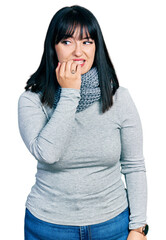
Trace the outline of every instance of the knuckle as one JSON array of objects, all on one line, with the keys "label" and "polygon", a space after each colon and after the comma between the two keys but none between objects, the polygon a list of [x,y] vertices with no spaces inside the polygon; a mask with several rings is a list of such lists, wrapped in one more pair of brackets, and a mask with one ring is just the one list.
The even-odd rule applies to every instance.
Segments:
[{"label": "knuckle", "polygon": [[63,78],[63,73],[61,71],[59,74],[60,79],[61,78]]},{"label": "knuckle", "polygon": [[68,65],[72,63],[72,60],[69,60],[65,63]]}]

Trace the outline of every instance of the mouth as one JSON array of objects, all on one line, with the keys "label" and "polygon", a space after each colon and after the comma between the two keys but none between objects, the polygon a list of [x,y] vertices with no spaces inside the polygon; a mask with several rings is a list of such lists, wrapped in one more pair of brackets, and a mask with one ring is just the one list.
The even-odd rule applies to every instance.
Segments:
[{"label": "mouth", "polygon": [[84,66],[84,65],[86,61],[87,60],[81,59],[73,59],[73,61],[81,65],[81,67]]}]

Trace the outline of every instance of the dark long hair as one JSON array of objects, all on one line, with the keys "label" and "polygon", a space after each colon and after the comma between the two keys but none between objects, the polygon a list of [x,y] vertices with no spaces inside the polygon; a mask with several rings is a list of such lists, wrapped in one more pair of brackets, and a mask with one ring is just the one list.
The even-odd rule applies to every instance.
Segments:
[{"label": "dark long hair", "polygon": [[[41,62],[36,72],[32,74],[27,82],[25,89],[36,93],[40,92],[44,93],[42,94],[41,103],[46,104],[52,108],[54,102],[55,92],[59,84],[56,78],[55,70],[58,64],[58,60],[55,49],[55,44],[57,44],[63,39],[67,36],[72,36],[74,33],[77,26],[81,27],[81,39],[82,37],[83,29],[85,29],[87,35],[95,41],[96,49],[94,61],[93,66],[96,66],[98,71],[99,77],[99,84],[101,91],[102,112],[104,113],[106,111],[113,105],[113,96],[118,88],[119,84],[115,71],[114,67],[111,61],[101,30],[97,20],[91,12],[85,8],[77,5],[69,7],[65,7],[59,10],[53,17],[49,25],[46,36],[44,44],[44,50]],[[110,86],[112,81],[113,87]]]}]

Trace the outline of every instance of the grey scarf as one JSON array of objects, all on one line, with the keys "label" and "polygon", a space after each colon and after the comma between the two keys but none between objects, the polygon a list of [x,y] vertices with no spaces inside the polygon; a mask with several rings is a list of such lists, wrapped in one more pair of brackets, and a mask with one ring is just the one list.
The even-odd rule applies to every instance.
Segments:
[{"label": "grey scarf", "polygon": [[[82,111],[88,107],[94,102],[100,99],[101,97],[101,91],[99,85],[98,72],[96,67],[93,67],[86,73],[82,75],[81,76],[81,81],[80,96],[81,96],[76,112],[78,112]],[[60,86],[56,91],[55,95],[54,106],[55,108],[60,98],[61,88]]]}]

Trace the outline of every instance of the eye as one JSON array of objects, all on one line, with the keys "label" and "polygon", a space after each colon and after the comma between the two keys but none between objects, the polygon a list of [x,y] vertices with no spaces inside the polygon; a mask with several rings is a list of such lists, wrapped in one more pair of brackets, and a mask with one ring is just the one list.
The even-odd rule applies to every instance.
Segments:
[{"label": "eye", "polygon": [[83,44],[87,45],[92,44],[94,43],[91,41],[84,41]]},{"label": "eye", "polygon": [[69,45],[71,42],[67,40],[63,40],[61,43],[65,45]]}]

